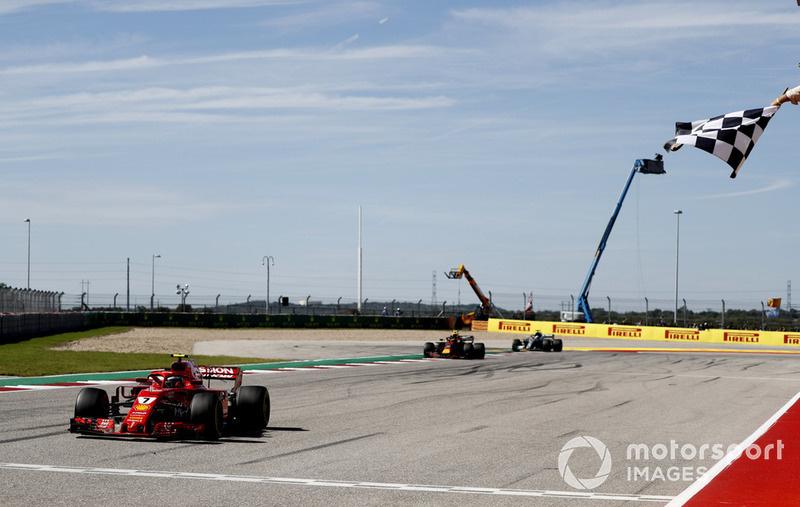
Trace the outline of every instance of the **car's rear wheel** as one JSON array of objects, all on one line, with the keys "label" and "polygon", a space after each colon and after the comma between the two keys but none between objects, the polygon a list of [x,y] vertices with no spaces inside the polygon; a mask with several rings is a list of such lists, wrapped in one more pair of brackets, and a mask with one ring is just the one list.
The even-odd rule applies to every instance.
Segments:
[{"label": "car's rear wheel", "polygon": [[436,348],[435,345],[431,342],[426,342],[424,345],[423,356],[426,357],[433,357]]},{"label": "car's rear wheel", "polygon": [[553,351],[556,352],[561,352],[563,349],[563,341],[560,339],[557,339],[553,340]]},{"label": "car's rear wheel", "polygon": [[92,387],[88,387],[81,390],[78,395],[76,400],[74,413],[75,417],[88,418],[107,418],[109,415],[109,397],[106,391],[102,389]]},{"label": "car's rear wheel", "polygon": [[463,346],[463,356],[467,359],[471,359],[473,358],[475,353],[474,349],[474,345],[471,343],[464,343]]},{"label": "car's rear wheel", "polygon": [[485,355],[485,345],[482,343],[475,343],[473,346],[473,358],[478,359],[484,359]]},{"label": "car's rear wheel", "polygon": [[191,423],[197,425],[201,424],[205,426],[201,434],[202,438],[210,440],[218,440],[222,434],[223,424],[223,413],[221,401],[216,393],[208,392],[200,392],[193,396],[190,406],[190,417]]},{"label": "car's rear wheel", "polygon": [[553,341],[550,339],[544,339],[542,342],[542,350],[545,352],[550,352],[552,349],[553,345]]},{"label": "car's rear wheel", "polygon": [[243,386],[238,391],[236,401],[236,409],[237,417],[241,425],[246,428],[255,429],[263,429],[267,427],[270,417],[271,407],[269,394],[267,388],[262,386]]},{"label": "car's rear wheel", "polygon": [[522,343],[520,339],[514,339],[512,342],[512,352],[520,351],[522,348]]}]

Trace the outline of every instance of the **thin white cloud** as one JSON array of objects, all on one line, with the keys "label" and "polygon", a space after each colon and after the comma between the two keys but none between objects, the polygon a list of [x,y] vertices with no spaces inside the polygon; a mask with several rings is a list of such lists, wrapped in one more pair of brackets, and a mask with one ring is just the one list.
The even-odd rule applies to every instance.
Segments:
[{"label": "thin white cloud", "polygon": [[64,73],[74,73],[127,70],[149,68],[165,65],[165,62],[153,59],[146,56],[141,56],[134,58],[105,61],[92,61],[80,63],[53,63],[27,66],[9,67],[0,71],[0,74],[10,75],[29,74]]},{"label": "thin white cloud", "polygon": [[336,45],[333,49],[336,50],[341,50],[343,49],[350,44],[358,40],[359,36],[358,34],[354,34],[354,35],[348,38]]},{"label": "thin white cloud", "polygon": [[729,33],[734,29],[740,38],[742,27],[767,27],[772,30],[782,28],[794,34],[799,14],[795,9],[783,12],[763,3],[718,1],[700,2],[625,2],[610,6],[606,3],[570,1],[511,8],[471,8],[451,12],[454,22],[450,29],[457,30],[493,29],[493,38],[534,44],[538,51],[565,56],[572,59],[610,49],[636,51],[656,45],[665,50],[671,49],[670,41],[676,43],[714,37],[720,33]]},{"label": "thin white cloud", "polygon": [[[173,223],[190,223],[209,219],[228,209],[237,209],[237,204],[224,205],[159,187],[121,182],[115,183],[96,183],[89,181],[72,182],[52,179],[46,182],[38,181],[34,186],[10,181],[3,182],[3,197],[0,201],[0,212],[5,216],[14,215],[20,209],[36,209],[39,223],[55,225],[81,223],[92,226],[149,224],[168,216]],[[80,199],[75,199],[75,195],[81,195]]]},{"label": "thin white cloud", "polygon": [[81,0],[3,0],[0,4],[0,15],[15,13],[37,7],[58,4],[75,3]]},{"label": "thin white cloud", "polygon": [[573,36],[572,30],[578,30],[577,35],[598,34],[617,35],[630,43],[632,39],[630,30],[636,32],[658,29],[703,28],[742,26],[796,26],[796,17],[760,4],[762,8],[754,7],[752,2],[737,3],[740,8],[732,8],[733,2],[684,2],[685,7],[681,7],[681,1],[668,2],[633,2],[611,6],[594,2],[562,2],[549,5],[512,8],[473,8],[452,12],[454,18],[472,22],[489,24],[515,30],[528,30],[533,28],[552,27]]},{"label": "thin white cloud", "polygon": [[[105,72],[138,70],[177,65],[197,65],[249,60],[277,59],[289,61],[361,60],[374,60],[400,58],[419,58],[435,56],[444,56],[449,50],[431,46],[391,45],[338,52],[307,50],[295,50],[281,49],[265,51],[249,51],[180,58],[155,58],[144,55],[138,57],[104,61],[95,61],[72,63],[52,63],[24,66],[14,66],[0,69],[0,75],[21,75],[28,74]],[[336,48],[342,48],[359,38],[354,35],[336,46]]]},{"label": "thin white cloud", "polygon": [[328,111],[390,111],[431,109],[452,107],[456,103],[455,99],[444,96],[407,97],[403,96],[380,96],[352,93],[335,93],[289,89],[229,87],[207,87],[183,90],[170,88],[151,88],[98,93],[81,93],[42,97],[28,101],[0,102],[0,120],[5,126],[29,124],[54,125],[148,122],[172,122],[195,123],[226,122],[258,117],[270,110],[279,111],[298,110],[318,113]]},{"label": "thin white cloud", "polygon": [[297,6],[315,2],[312,0],[3,0],[0,4],[0,16],[33,9],[38,7],[59,4],[76,4],[97,11],[127,13],[148,12],[187,11],[221,9],[248,8],[280,6]]},{"label": "thin white cloud", "polygon": [[698,200],[719,199],[724,198],[739,197],[764,193],[785,189],[793,186],[795,184],[790,180],[781,180],[761,188],[753,189],[737,192],[700,196],[695,197],[694,200]]},{"label": "thin white cloud", "polygon": [[349,1],[347,2],[318,2],[311,8],[307,8],[294,14],[273,17],[260,23],[275,30],[287,31],[305,30],[313,27],[346,24],[373,19],[385,9],[376,1]]},{"label": "thin white cloud", "polygon": [[90,0],[85,2],[96,10],[118,12],[180,11],[260,7],[271,6],[300,5],[309,3],[309,0],[139,0],[135,1],[127,0]]}]

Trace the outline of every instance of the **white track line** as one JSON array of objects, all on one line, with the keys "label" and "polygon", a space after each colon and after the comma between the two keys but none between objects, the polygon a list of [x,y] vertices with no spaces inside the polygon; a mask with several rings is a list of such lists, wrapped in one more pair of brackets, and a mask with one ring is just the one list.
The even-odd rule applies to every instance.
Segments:
[{"label": "white track line", "polygon": [[307,486],[364,489],[375,489],[395,491],[417,491],[422,492],[534,497],[597,500],[610,500],[640,502],[667,502],[673,498],[668,496],[619,494],[547,490],[529,490],[479,487],[407,484],[294,478],[232,475],[169,471],[153,471],[143,470],[61,466],[11,463],[0,463],[0,469],[19,470],[58,473],[71,473],[93,475],[109,475],[118,476],[200,480]]},{"label": "white track line", "polygon": [[[324,365],[310,364],[306,366],[301,366],[267,369],[243,369],[243,374],[266,374],[292,372],[301,372],[338,369],[350,369],[360,366],[378,366],[393,365],[414,364],[433,361],[442,359],[427,358],[429,359],[400,359],[392,361],[378,361],[358,363],[323,364]],[[61,385],[57,382],[46,384],[20,384],[16,385],[0,386],[9,389],[8,391],[0,391],[0,393],[20,392],[40,390],[65,389],[79,387],[77,384],[89,386],[96,385],[105,385],[136,384],[129,379],[121,379],[119,380],[82,380],[72,381]]]}]

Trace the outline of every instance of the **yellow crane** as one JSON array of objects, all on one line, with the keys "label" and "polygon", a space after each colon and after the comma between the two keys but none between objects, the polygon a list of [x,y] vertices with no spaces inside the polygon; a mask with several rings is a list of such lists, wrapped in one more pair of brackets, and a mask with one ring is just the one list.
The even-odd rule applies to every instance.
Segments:
[{"label": "yellow crane", "polygon": [[[449,279],[458,279],[465,278],[479,299],[481,304],[477,311],[466,314],[462,314],[461,320],[464,325],[470,325],[473,320],[488,320],[494,313],[495,309],[493,304],[490,299],[485,296],[474,279],[462,264],[458,268],[454,268],[444,274]],[[502,316],[498,310],[497,312],[502,319]]]}]

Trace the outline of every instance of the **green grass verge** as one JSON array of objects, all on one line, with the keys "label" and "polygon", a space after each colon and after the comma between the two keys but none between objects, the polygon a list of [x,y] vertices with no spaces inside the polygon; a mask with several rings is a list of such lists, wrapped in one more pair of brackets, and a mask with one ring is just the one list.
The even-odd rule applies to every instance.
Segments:
[{"label": "green grass verge", "polygon": [[[157,369],[167,367],[171,362],[171,358],[166,354],[99,352],[86,351],[52,350],[52,348],[64,343],[81,339],[112,334],[127,331],[130,327],[107,327],[83,332],[67,333],[31,339],[23,342],[0,345],[0,375],[19,376],[23,377],[68,374]],[[257,364],[282,361],[259,358],[246,358],[230,356],[209,356],[199,355],[191,357],[199,364],[218,365]]]}]

